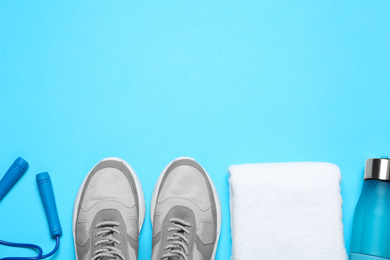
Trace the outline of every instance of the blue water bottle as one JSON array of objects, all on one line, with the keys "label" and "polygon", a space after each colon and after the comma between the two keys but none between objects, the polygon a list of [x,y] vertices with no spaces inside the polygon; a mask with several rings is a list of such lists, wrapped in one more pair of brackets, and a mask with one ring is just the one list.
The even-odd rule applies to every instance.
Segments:
[{"label": "blue water bottle", "polygon": [[355,210],[352,234],[350,253],[349,260],[390,260],[390,160],[387,158],[381,158],[379,159],[367,159],[366,164],[363,188]]}]

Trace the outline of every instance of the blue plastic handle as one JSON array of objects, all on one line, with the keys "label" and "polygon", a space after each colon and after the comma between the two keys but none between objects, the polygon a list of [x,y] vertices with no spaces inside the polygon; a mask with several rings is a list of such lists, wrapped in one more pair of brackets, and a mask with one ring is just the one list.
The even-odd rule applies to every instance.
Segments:
[{"label": "blue plastic handle", "polygon": [[62,231],[60,223],[56,206],[54,194],[52,185],[50,177],[46,171],[37,175],[36,176],[37,183],[46,214],[48,221],[51,235],[54,237],[61,235]]},{"label": "blue plastic handle", "polygon": [[28,166],[28,162],[23,159],[19,156],[10,167],[6,173],[3,177],[0,182],[0,201],[24,173],[27,170]]}]

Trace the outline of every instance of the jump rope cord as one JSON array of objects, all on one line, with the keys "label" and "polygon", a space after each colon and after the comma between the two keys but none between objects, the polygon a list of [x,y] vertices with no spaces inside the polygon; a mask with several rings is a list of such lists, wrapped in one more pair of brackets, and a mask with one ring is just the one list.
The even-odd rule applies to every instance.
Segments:
[{"label": "jump rope cord", "polygon": [[55,253],[58,250],[60,242],[60,236],[56,236],[56,244],[54,249],[49,253],[45,255],[41,255],[43,254],[43,252],[42,248],[37,245],[32,244],[18,243],[9,242],[1,240],[0,239],[0,244],[8,246],[16,247],[33,248],[39,251],[38,255],[35,257],[9,257],[1,258],[0,260],[36,260],[43,259],[49,257]]}]

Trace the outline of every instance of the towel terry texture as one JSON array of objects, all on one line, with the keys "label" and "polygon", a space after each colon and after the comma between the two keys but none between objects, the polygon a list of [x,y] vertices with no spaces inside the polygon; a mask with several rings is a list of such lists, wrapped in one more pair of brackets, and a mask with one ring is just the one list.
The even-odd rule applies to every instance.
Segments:
[{"label": "towel terry texture", "polygon": [[232,240],[232,260],[253,260],[257,259],[276,260],[343,260],[347,259],[344,241],[342,218],[342,199],[340,191],[341,174],[339,168],[335,164],[327,163],[296,162],[298,163],[274,163],[235,165],[229,167],[230,201]]}]

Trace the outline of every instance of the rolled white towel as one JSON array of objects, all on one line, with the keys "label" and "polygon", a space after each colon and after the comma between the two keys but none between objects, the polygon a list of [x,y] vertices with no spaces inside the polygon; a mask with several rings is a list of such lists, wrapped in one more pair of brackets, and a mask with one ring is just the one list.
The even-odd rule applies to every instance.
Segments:
[{"label": "rolled white towel", "polygon": [[343,260],[347,259],[344,240],[342,217],[342,199],[340,191],[341,174],[338,166],[330,163],[296,162],[298,163],[273,163],[234,165],[229,167],[230,201],[232,240],[232,260],[253,260],[257,259],[276,260]]}]

